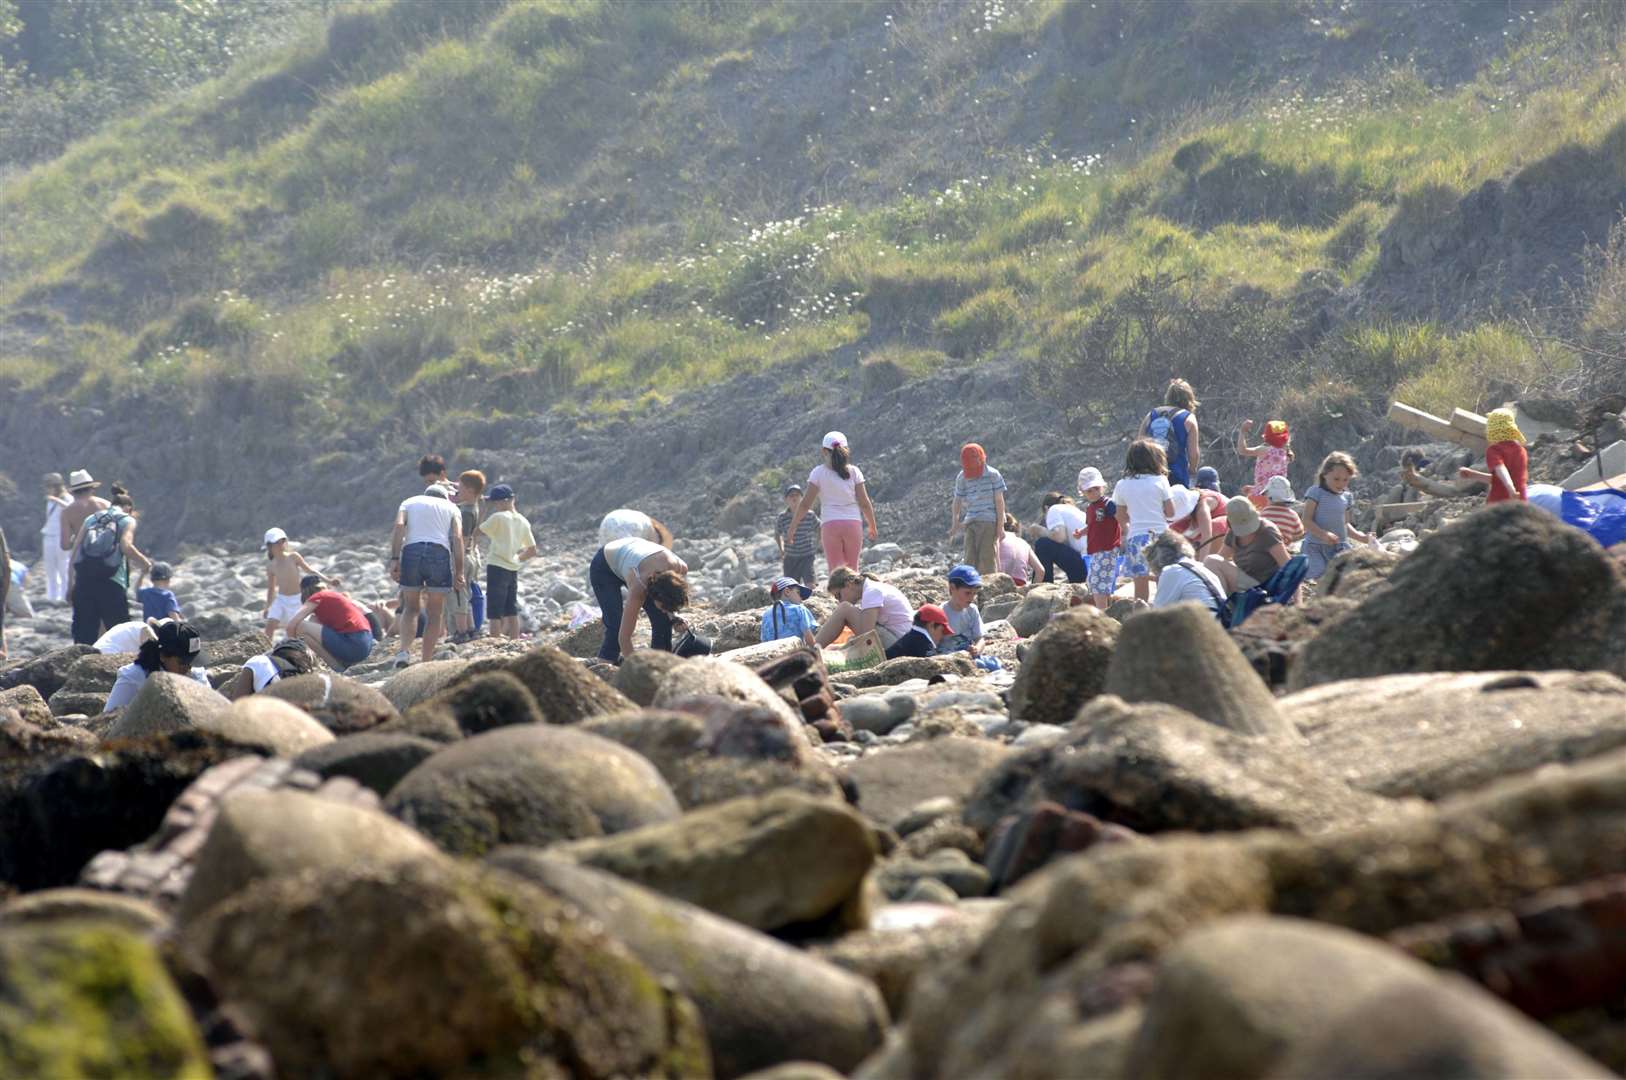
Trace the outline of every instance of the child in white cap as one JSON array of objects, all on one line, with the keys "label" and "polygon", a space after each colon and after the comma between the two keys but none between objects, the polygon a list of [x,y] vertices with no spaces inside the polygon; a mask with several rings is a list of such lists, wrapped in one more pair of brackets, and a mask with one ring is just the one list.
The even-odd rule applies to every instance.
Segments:
[{"label": "child in white cap", "polygon": [[863,473],[851,461],[847,437],[841,431],[829,431],[821,442],[821,463],[810,472],[806,488],[786,531],[789,536],[796,536],[803,516],[817,503],[822,511],[821,538],[827,565],[832,571],[838,567],[858,568],[865,525],[869,540],[874,541],[878,535],[873,506],[867,493]]},{"label": "child in white cap", "polygon": [[263,545],[269,561],[266,591],[265,634],[274,639],[280,627],[287,623],[302,606],[299,580],[306,575],[319,573],[306,562],[300,553],[291,549],[286,532],[274,526],[265,533]]},{"label": "child in white cap", "polygon": [[1117,505],[1107,498],[1105,480],[1098,467],[1084,467],[1078,474],[1077,485],[1080,496],[1085,500],[1084,513],[1088,524],[1086,528],[1089,584],[1094,604],[1103,611],[1111,605],[1118,582],[1118,567],[1121,545],[1121,526],[1117,518]]}]

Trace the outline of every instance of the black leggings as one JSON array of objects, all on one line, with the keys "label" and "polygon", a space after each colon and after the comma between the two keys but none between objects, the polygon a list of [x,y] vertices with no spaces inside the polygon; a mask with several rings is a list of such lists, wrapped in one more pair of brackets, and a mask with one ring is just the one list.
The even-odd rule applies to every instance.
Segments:
[{"label": "black leggings", "polygon": [[1088,578],[1086,562],[1083,555],[1067,544],[1057,542],[1047,536],[1042,536],[1032,541],[1032,548],[1043,569],[1043,581],[1047,583],[1054,582],[1054,570],[1058,565],[1066,575],[1069,583],[1086,584]]},{"label": "black leggings", "polygon": [[[620,657],[619,635],[622,619],[626,583],[610,569],[601,547],[590,564],[589,581],[602,615],[604,635],[598,654],[599,658],[616,663]],[[673,634],[672,619],[647,598],[642,608],[650,621],[652,649],[671,652]]]},{"label": "black leggings", "polygon": [[92,645],[106,629],[130,620],[127,589],[112,580],[101,580],[75,575],[72,605],[72,638],[75,644]]}]

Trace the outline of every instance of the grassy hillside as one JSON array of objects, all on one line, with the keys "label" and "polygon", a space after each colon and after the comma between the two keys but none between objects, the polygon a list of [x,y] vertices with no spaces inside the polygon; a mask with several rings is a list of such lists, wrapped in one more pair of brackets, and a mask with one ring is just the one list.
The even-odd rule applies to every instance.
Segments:
[{"label": "grassy hillside", "polygon": [[1019,361],[1083,423],[1183,372],[1215,401],[1311,416],[1374,405],[1395,388],[1426,405],[1479,404],[1509,389],[1626,379],[1620,216],[1626,197],[1626,62],[1619,5],[1256,0],[811,3],[403,0],[348,6],[320,32],[81,143],[0,188],[0,385],[18,400],[47,396],[107,408],[160,398],[194,417],[274,413],[286,429],[405,425],[424,412],[617,414],[648,409],[684,389],[779,364],[834,357],[827,376],[879,393],[944,362]]}]

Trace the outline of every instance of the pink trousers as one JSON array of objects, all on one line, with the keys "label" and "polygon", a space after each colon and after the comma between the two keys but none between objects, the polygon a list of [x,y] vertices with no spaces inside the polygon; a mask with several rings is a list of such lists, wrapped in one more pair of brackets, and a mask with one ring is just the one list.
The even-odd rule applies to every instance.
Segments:
[{"label": "pink trousers", "polygon": [[839,520],[823,522],[821,528],[821,540],[828,568],[833,571],[837,566],[846,566],[857,571],[859,567],[859,558],[862,545],[862,525],[859,521]]}]

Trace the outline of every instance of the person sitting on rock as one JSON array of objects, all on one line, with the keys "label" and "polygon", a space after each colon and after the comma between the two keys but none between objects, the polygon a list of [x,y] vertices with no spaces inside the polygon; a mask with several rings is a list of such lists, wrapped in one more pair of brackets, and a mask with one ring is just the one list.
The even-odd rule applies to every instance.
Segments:
[{"label": "person sitting on rock", "polygon": [[288,621],[287,636],[302,638],[310,648],[336,671],[341,672],[371,656],[376,641],[372,624],[361,606],[344,594],[330,588],[320,575],[310,574],[300,580],[300,594],[302,605]]},{"label": "person sitting on rock", "polygon": [[183,621],[171,620],[149,620],[144,626],[145,632],[134,661],[119,669],[115,683],[103,709],[104,713],[126,706],[134,699],[151,674],[160,671],[187,677],[206,687],[211,686],[206,671],[199,664],[201,660],[201,637],[195,629]]},{"label": "person sitting on rock", "polygon": [[952,632],[947,616],[942,607],[928,604],[923,606],[914,614],[910,628],[885,650],[886,659],[890,660],[902,657],[928,657],[936,654],[944,641]]},{"label": "person sitting on rock", "polygon": [[807,607],[797,600],[804,601],[812,595],[813,590],[787,574],[776,578],[770,585],[771,606],[763,613],[760,640],[764,642],[791,638],[801,640],[804,644],[817,647],[815,637],[816,621]]},{"label": "person sitting on rock", "polygon": [[1307,535],[1303,545],[1303,553],[1307,559],[1306,580],[1319,580],[1334,557],[1350,548],[1350,537],[1362,543],[1370,543],[1372,538],[1352,525],[1354,497],[1348,488],[1359,472],[1354,459],[1345,452],[1335,451],[1327,455],[1318,471],[1318,482],[1306,492],[1300,513]]},{"label": "person sitting on rock", "polygon": [[1502,408],[1491,411],[1486,418],[1486,434],[1488,445],[1485,454],[1488,472],[1465,467],[1459,469],[1458,477],[1488,484],[1487,504],[1516,499],[1520,501],[1527,501],[1528,461],[1525,438],[1517,426],[1515,414],[1511,409]]},{"label": "person sitting on rock", "polygon": [[983,579],[974,567],[962,564],[951,568],[948,577],[949,600],[941,607],[949,622],[951,634],[939,642],[938,653],[966,651],[975,657],[985,634],[979,608],[976,602]]},{"label": "person sitting on rock", "polygon": [[1158,585],[1152,607],[1160,608],[1183,602],[1194,602],[1202,604],[1218,616],[1226,594],[1223,583],[1211,570],[1196,561],[1194,549],[1182,535],[1170,529],[1157,536],[1145,549],[1144,556],[1151,575]]},{"label": "person sitting on rock", "polygon": [[1242,591],[1265,583],[1287,562],[1290,556],[1276,527],[1264,518],[1247,496],[1235,496],[1228,502],[1227,515],[1230,527],[1220,552],[1205,559],[1204,564],[1221,580],[1227,594]]},{"label": "person sitting on rock", "polygon": [[1020,523],[1014,515],[1007,513],[1005,521],[1005,534],[1000,543],[998,553],[999,570],[1011,577],[1014,584],[1019,588],[1043,576],[1043,567],[1027,540],[1022,537]]},{"label": "person sitting on rock", "polygon": [[688,563],[657,542],[639,537],[627,537],[611,541],[596,552],[589,566],[589,581],[601,611],[604,633],[597,658],[617,664],[633,650],[632,640],[640,610],[649,616],[652,649],[673,652],[674,617],[689,604]]},{"label": "person sitting on rock", "polygon": [[1277,476],[1269,479],[1264,486],[1263,491],[1267,504],[1259,508],[1260,516],[1276,527],[1284,544],[1291,550],[1304,536],[1304,525],[1295,508],[1296,500],[1290,480],[1285,476]]},{"label": "person sitting on rock", "polygon": [[262,692],[270,685],[282,679],[310,673],[315,668],[315,656],[302,637],[286,638],[265,653],[249,658],[232,678],[220,688],[222,694],[232,700]]},{"label": "person sitting on rock", "polygon": [[828,590],[839,602],[835,610],[819,629],[815,642],[821,647],[829,646],[848,628],[856,637],[875,629],[883,648],[889,648],[912,627],[912,605],[899,589],[868,574],[840,565],[829,576]]}]

